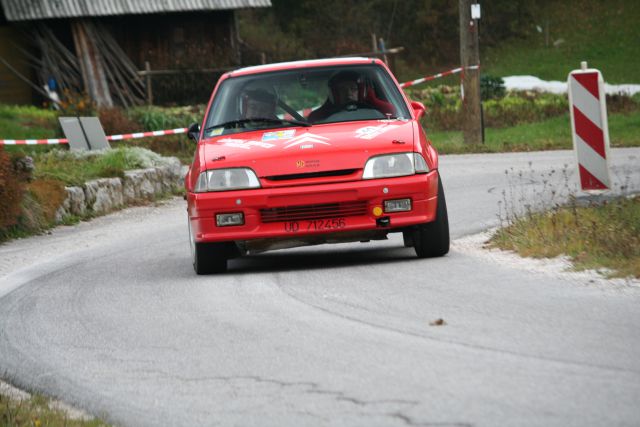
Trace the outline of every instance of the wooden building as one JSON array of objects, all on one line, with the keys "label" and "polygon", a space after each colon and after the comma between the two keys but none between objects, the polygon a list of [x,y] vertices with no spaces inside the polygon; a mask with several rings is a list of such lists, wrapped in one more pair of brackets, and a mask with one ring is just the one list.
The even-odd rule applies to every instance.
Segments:
[{"label": "wooden building", "polygon": [[[2,11],[0,18],[0,103],[26,103],[36,99],[32,94],[52,80],[58,90],[73,89],[86,91],[97,104],[103,106],[136,104],[144,101],[147,92],[146,81],[139,75],[147,63],[152,70],[180,70],[217,69],[240,65],[242,61],[235,14],[236,9],[272,6],[269,0],[0,0]],[[185,90],[174,85],[182,78],[189,84],[204,83],[209,92],[215,82],[205,81],[216,77],[210,74],[188,77],[185,73],[171,75],[164,90],[153,89],[161,97],[169,92],[172,101],[180,103]],[[1,60],[10,64],[14,70],[10,71]],[[32,86],[27,85],[24,80],[31,80]]]}]

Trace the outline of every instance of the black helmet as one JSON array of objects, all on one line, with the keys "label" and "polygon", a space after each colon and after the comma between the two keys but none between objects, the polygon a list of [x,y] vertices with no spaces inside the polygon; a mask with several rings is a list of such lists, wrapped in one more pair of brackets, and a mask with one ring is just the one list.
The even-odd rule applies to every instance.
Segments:
[{"label": "black helmet", "polygon": [[347,70],[343,70],[336,73],[330,78],[328,82],[329,86],[333,88],[337,84],[341,82],[348,81],[359,82],[360,78],[360,74],[354,71]]},{"label": "black helmet", "polygon": [[251,89],[245,91],[244,94],[247,98],[258,101],[266,103],[276,103],[276,96],[264,89]]}]

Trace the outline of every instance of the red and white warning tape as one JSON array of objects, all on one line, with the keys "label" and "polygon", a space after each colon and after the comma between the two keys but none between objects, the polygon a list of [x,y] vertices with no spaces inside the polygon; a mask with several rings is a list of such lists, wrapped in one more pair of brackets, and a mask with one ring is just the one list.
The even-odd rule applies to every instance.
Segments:
[{"label": "red and white warning tape", "polygon": [[65,139],[32,139],[20,140],[4,139],[0,139],[0,145],[38,145],[67,144],[69,140]]},{"label": "red and white warning tape", "polygon": [[[107,136],[106,139],[110,141],[133,139],[155,136],[159,136],[177,134],[186,133],[189,128],[177,128],[177,129],[154,131],[125,134]],[[26,139],[22,140],[6,139],[0,139],[0,145],[45,145],[64,144],[68,144],[68,140],[63,138],[59,139]]]},{"label": "red and white warning tape", "polygon": [[[435,80],[435,79],[459,73],[465,70],[465,67],[461,67],[440,73],[434,75],[428,76],[411,81],[402,83],[399,86],[403,88],[412,86],[423,83],[427,81]],[[475,70],[480,68],[479,64],[466,67],[466,70]]]},{"label": "red and white warning tape", "polygon": [[155,131],[134,133],[127,134],[115,135],[107,136],[106,139],[110,141],[133,139],[148,137],[153,136],[161,136],[166,135],[186,133],[189,128],[178,128],[176,129]]}]

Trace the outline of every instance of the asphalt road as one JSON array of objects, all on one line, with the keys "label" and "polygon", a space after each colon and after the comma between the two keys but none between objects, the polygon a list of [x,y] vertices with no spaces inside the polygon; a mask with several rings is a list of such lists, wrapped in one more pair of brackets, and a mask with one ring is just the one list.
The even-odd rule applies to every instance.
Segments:
[{"label": "asphalt road", "polygon": [[[574,185],[574,172],[567,170],[569,181],[562,178],[563,165],[573,162],[570,151],[521,154],[442,156],[441,165],[454,243],[448,257],[419,261],[410,248],[402,248],[400,235],[384,242],[324,246],[276,251],[232,261],[228,275],[197,277],[190,266],[184,202],[177,199],[162,206],[131,209],[76,226],[58,228],[52,234],[0,245],[0,375],[17,385],[53,395],[121,425],[354,426],[606,426],[640,425],[640,282],[612,282],[587,274],[561,273],[484,251],[468,236],[498,224],[498,214],[513,211],[514,202],[550,203],[551,190]],[[613,150],[613,176],[618,184],[640,188],[640,149]],[[438,317],[446,320],[444,326],[430,326]]]}]

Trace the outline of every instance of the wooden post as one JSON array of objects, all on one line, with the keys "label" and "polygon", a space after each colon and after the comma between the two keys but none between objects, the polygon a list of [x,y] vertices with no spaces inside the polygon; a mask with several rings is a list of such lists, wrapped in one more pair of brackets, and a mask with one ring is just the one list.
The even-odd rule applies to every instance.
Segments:
[{"label": "wooden post", "polygon": [[231,43],[231,47],[234,53],[234,57],[235,65],[242,65],[242,54],[240,45],[239,26],[238,22],[237,13],[232,10],[231,12],[232,16],[231,35],[230,34]]},{"label": "wooden post", "polygon": [[149,105],[153,105],[152,79],[150,71],[151,71],[151,67],[149,61],[145,61],[145,69],[146,73],[145,78],[146,82],[146,86],[147,104]]},{"label": "wooden post", "polygon": [[80,63],[85,89],[96,103],[100,107],[113,107],[113,103],[108,84],[100,51],[97,48],[91,33],[90,22],[81,20],[79,21],[73,21],[71,27],[77,55]]},{"label": "wooden post", "polygon": [[382,58],[386,65],[389,66],[388,57],[387,59],[386,50],[386,46],[383,38],[380,38],[379,41],[380,51],[383,52]]},{"label": "wooden post", "polygon": [[[463,81],[462,124],[464,139],[464,143],[472,145],[481,144],[482,140],[480,85],[479,55],[478,22],[471,18],[471,4],[477,2],[477,0],[459,0],[460,45],[461,65],[463,68]],[[470,66],[476,66],[472,69],[469,69]]]}]

